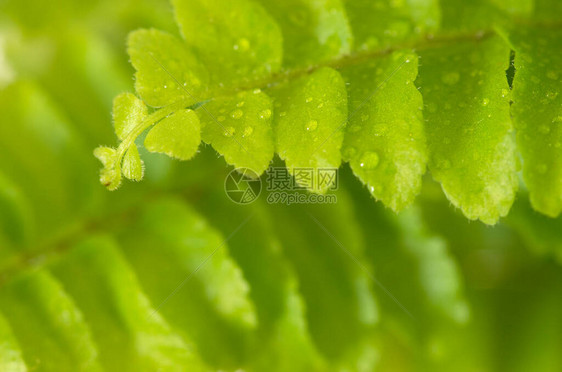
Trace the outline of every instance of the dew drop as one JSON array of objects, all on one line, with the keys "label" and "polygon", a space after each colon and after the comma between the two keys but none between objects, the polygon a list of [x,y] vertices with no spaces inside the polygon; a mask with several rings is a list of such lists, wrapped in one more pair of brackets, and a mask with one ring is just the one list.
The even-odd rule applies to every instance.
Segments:
[{"label": "dew drop", "polygon": [[312,97],[307,97],[305,101],[307,102],[305,103],[309,103],[314,99]]},{"label": "dew drop", "polygon": [[282,117],[286,116],[287,114],[287,113],[283,111],[284,112],[280,112],[279,116]]},{"label": "dew drop", "polygon": [[488,98],[484,98],[482,102],[483,107],[484,106],[487,106],[489,104],[490,100]]},{"label": "dew drop", "polygon": [[377,153],[375,152],[366,152],[361,156],[360,163],[360,167],[366,170],[370,170],[374,169],[378,166],[379,162],[379,157]]},{"label": "dew drop", "polygon": [[231,126],[225,128],[224,136],[228,137],[232,137],[233,136],[235,132],[235,128]]},{"label": "dew drop", "polygon": [[324,106],[324,103],[321,103],[316,107],[320,109],[321,108]]},{"label": "dew drop", "polygon": [[236,104],[238,105],[235,106],[239,107],[239,108],[244,106],[245,102],[243,101],[240,102]]},{"label": "dew drop", "polygon": [[502,89],[501,94],[502,92],[502,97],[504,97],[504,98],[508,96],[509,95],[509,91],[505,89]]},{"label": "dew drop", "polygon": [[457,83],[460,79],[460,77],[459,73],[455,72],[451,72],[443,75],[442,78],[443,83],[447,84],[448,85],[453,85]]},{"label": "dew drop", "polygon": [[238,109],[235,109],[231,114],[232,118],[236,119],[240,119],[244,114],[242,110]]},{"label": "dew drop", "polygon": [[220,122],[224,121],[226,119],[225,116],[221,115],[217,117],[217,120]]},{"label": "dew drop", "polygon": [[366,121],[369,119],[369,115],[368,114],[365,114],[361,115],[361,121],[365,122]]},{"label": "dew drop", "polygon": [[267,119],[271,117],[272,113],[270,109],[264,109],[260,114],[260,118],[263,119]]},{"label": "dew drop", "polygon": [[307,123],[306,128],[306,130],[309,131],[313,131],[317,128],[318,124],[319,123],[315,120],[311,120]]},{"label": "dew drop", "polygon": [[247,137],[251,135],[253,132],[253,128],[251,126],[247,126],[247,128],[246,126],[243,133],[243,137]]},{"label": "dew drop", "polygon": [[258,94],[261,93],[261,89],[258,88],[253,91],[254,94]]},{"label": "dew drop", "polygon": [[562,123],[562,116],[559,116],[555,118],[551,121],[554,123]]}]

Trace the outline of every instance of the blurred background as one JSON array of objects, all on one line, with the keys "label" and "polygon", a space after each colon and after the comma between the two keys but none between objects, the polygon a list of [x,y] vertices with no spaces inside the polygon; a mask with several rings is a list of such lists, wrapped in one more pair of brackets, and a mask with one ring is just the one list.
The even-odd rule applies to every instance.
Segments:
[{"label": "blurred background", "polygon": [[[0,2],[0,309],[0,366],[13,371],[24,370],[21,361],[31,370],[96,370],[79,363],[87,347],[74,345],[84,323],[89,324],[95,359],[108,370],[196,370],[195,365],[170,362],[168,349],[141,347],[138,338],[147,324],[126,319],[142,316],[125,303],[134,290],[116,295],[113,291],[127,279],[108,281],[102,289],[91,283],[107,268],[104,277],[116,277],[111,269],[128,270],[154,310],[206,256],[185,253],[206,227],[219,237],[209,247],[223,250],[215,265],[206,266],[161,309],[163,329],[170,326],[210,369],[286,370],[429,371],[562,371],[562,219],[548,219],[532,211],[523,190],[507,219],[492,227],[468,220],[450,206],[438,185],[427,176],[417,204],[398,216],[373,200],[345,165],[341,170],[337,205],[295,206],[269,206],[263,198],[250,206],[237,206],[228,200],[222,188],[230,167],[204,144],[195,160],[183,163],[141,150],[146,166],[146,180],[140,183],[127,182],[116,192],[107,192],[98,182],[99,163],[91,153],[100,144],[116,144],[111,117],[112,99],[121,92],[133,92],[133,70],[128,61],[125,43],[128,32],[141,27],[152,27],[178,34],[170,4],[166,0],[18,1],[4,0]],[[60,298],[69,300],[86,321],[59,320],[63,310],[41,305]],[[99,258],[99,267],[89,266],[103,249],[88,251],[87,244],[121,252]],[[98,307],[78,294],[90,292]],[[189,265],[176,268],[178,257],[183,257]],[[71,255],[76,248],[92,255]],[[224,264],[237,268],[225,275]],[[74,280],[83,287],[71,287]]]}]

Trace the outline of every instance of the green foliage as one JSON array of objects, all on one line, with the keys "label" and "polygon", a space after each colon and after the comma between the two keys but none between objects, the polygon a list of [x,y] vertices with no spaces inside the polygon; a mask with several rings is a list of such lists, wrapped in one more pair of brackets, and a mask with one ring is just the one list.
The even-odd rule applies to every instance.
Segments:
[{"label": "green foliage", "polygon": [[[272,144],[289,169],[339,167],[343,157],[376,198],[397,212],[411,204],[418,193],[427,162],[434,178],[442,183],[445,194],[469,218],[493,224],[507,214],[514,200],[517,186],[516,146],[513,140],[510,107],[511,94],[505,75],[509,57],[509,45],[492,31],[505,25],[505,15],[534,17],[529,1],[505,5],[484,0],[465,5],[444,3],[442,11],[432,1],[395,4],[383,2],[346,1],[306,2],[261,5],[248,1],[222,2],[174,1],[177,18],[184,40],[156,30],[142,30],[131,33],[128,52],[137,71],[136,91],[152,107],[164,107],[136,125],[131,137],[120,144],[113,168],[102,171],[105,185],[109,174],[119,173],[123,156],[137,135],[177,109],[191,107],[197,109],[203,128],[202,138],[236,167],[251,168],[261,175],[272,159]],[[560,213],[555,201],[537,201],[558,194],[552,185],[547,192],[535,191],[547,172],[556,172],[556,166],[536,158],[523,128],[518,136],[525,163],[525,176],[535,208],[553,216]],[[395,52],[392,60],[376,51],[418,41],[427,32],[441,32],[441,40],[423,42],[420,76],[417,78],[417,54],[412,52]],[[557,119],[559,106],[557,88],[546,91],[551,109],[544,111],[551,121]],[[529,102],[524,74],[532,74],[523,68],[522,77],[515,78],[515,95],[524,94],[520,101]],[[518,127],[525,128],[529,119],[520,103],[514,102],[513,115]],[[546,53],[558,37],[543,38],[542,49],[521,53]],[[283,65],[288,71],[283,75],[272,75],[281,68],[281,30],[285,35]],[[140,109],[139,103],[128,95],[130,108],[114,108],[131,112]],[[528,38],[541,38],[549,29],[537,26]],[[316,179],[309,191],[322,193],[330,185],[320,185]],[[140,168],[133,150],[126,166]],[[556,84],[559,75],[554,69],[548,72],[552,84]],[[345,87],[337,70],[317,64],[336,65],[344,75]],[[359,51],[347,58],[341,56],[352,51],[352,45]],[[119,178],[115,175],[110,187],[115,190]],[[460,33],[458,42],[447,39]],[[413,79],[424,97],[414,90]],[[139,179],[139,170],[128,178]],[[453,97],[457,104],[443,103]],[[119,139],[122,130],[116,123]],[[270,132],[270,114],[273,128]]]},{"label": "green foliage", "polygon": [[[246,0],[174,0],[173,5],[181,36],[177,36],[170,6],[149,0],[115,2],[99,0],[85,6],[77,0],[59,0],[48,7],[36,0],[26,3],[11,0],[0,6],[0,352],[0,371],[77,371],[429,371],[560,370],[562,228],[560,188],[559,130],[561,105],[560,2],[555,0],[479,1]],[[270,164],[288,167],[341,167],[336,204],[270,206],[263,195],[251,205],[232,204],[224,194],[225,163],[217,160],[217,152],[231,165],[263,173]],[[101,181],[113,194],[96,184],[96,162],[91,149],[102,143],[93,153],[102,162]],[[505,77],[511,54],[515,65],[513,91]],[[125,48],[135,71],[134,88],[126,62]],[[310,192],[323,193],[329,186],[315,183]],[[111,105],[116,144],[111,144]]]}]

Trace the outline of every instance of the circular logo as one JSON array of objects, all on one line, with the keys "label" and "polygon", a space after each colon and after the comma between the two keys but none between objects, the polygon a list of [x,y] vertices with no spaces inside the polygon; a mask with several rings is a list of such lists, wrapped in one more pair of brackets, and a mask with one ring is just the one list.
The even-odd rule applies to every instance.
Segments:
[{"label": "circular logo", "polygon": [[256,172],[248,168],[238,168],[231,171],[227,176],[225,180],[225,191],[228,197],[234,202],[240,204],[247,204],[251,203],[257,199],[261,192],[262,185],[261,184],[261,180]]}]

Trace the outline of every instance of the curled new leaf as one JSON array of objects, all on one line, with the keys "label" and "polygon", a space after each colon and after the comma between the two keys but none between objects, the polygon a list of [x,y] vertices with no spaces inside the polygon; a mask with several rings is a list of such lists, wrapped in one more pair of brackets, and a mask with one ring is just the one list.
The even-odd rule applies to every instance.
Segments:
[{"label": "curled new leaf", "polygon": [[143,163],[140,158],[138,150],[136,145],[132,144],[127,151],[123,159],[122,170],[124,176],[129,179],[134,181],[138,181],[142,180],[144,171],[143,167]]},{"label": "curled new leaf", "polygon": [[100,182],[110,190],[115,190],[120,186],[121,180],[121,173],[120,169],[116,167],[117,161],[117,153],[115,149],[107,147],[99,147],[94,150],[94,155],[103,163],[103,168],[100,173]]}]

